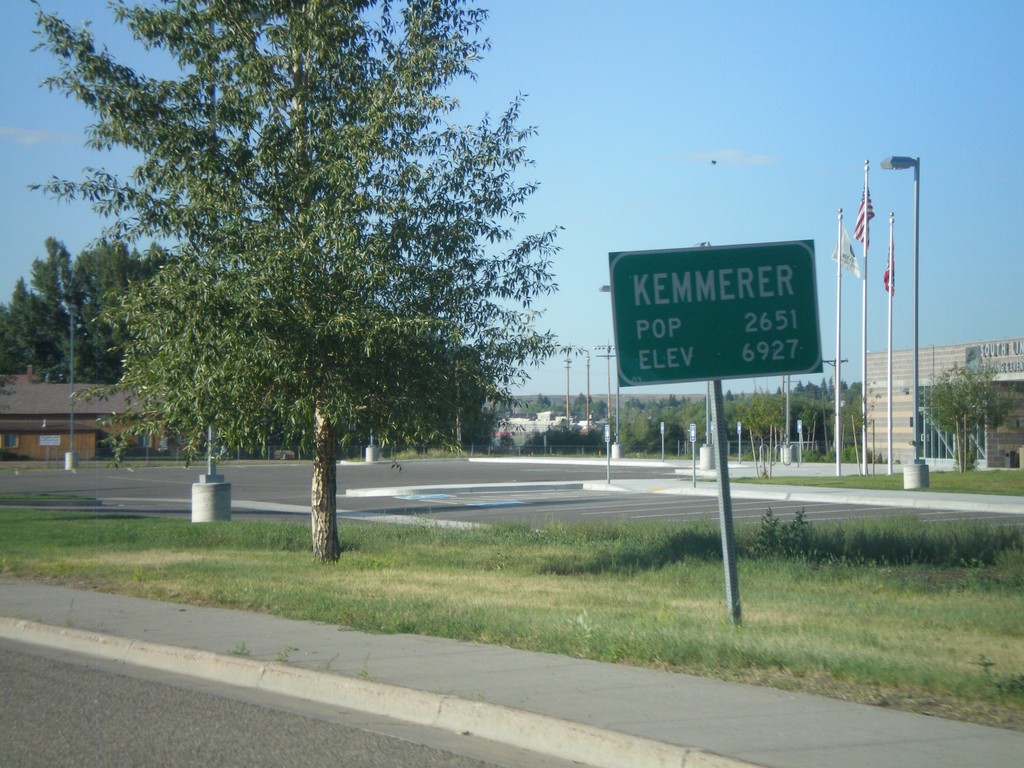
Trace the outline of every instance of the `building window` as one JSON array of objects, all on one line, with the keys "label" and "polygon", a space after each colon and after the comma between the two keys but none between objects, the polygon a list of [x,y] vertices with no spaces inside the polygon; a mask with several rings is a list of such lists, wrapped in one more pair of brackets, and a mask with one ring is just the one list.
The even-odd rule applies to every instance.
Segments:
[{"label": "building window", "polygon": [[17,448],[19,442],[17,434],[12,434],[8,433],[3,435],[3,448],[7,449],[10,448]]}]

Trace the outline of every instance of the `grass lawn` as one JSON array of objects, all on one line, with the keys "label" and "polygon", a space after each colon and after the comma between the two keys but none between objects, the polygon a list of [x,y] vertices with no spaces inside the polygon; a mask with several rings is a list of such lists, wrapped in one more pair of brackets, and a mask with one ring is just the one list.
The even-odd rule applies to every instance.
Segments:
[{"label": "grass lawn", "polygon": [[[953,471],[929,471],[929,487],[918,491],[925,493],[929,492],[1024,496],[1024,470],[992,470],[961,473]],[[818,476],[811,477],[782,474],[767,479],[747,478],[730,478],[730,482],[743,483],[758,483],[784,485],[903,491],[903,476],[899,470],[891,476],[885,474],[885,465],[874,468],[878,474],[865,476],[845,475],[840,477]]]},{"label": "grass lawn", "polygon": [[796,528],[796,521],[741,525],[736,528],[743,624],[736,628],[727,621],[718,531],[710,525],[552,525],[536,531],[520,524],[461,531],[420,526],[342,525],[343,558],[337,565],[317,565],[311,559],[308,527],[238,522],[194,525],[182,520],[117,517],[88,512],[0,510],[0,574],[14,578],[49,579],[142,597],[255,611],[379,632],[405,632],[475,641],[764,684],[1024,730],[1024,530],[959,522],[931,527],[911,518]]}]

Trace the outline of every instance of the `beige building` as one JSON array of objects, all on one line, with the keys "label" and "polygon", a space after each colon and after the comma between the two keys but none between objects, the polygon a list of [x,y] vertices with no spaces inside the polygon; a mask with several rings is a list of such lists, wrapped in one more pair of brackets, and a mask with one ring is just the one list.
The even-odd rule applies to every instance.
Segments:
[{"label": "beige building", "polygon": [[[996,430],[979,429],[975,437],[979,468],[1021,467],[1021,449],[1024,444],[1024,337],[953,345],[921,347],[919,351],[919,407],[922,411],[921,426],[921,456],[931,467],[953,466],[954,450],[952,435],[935,429],[928,419],[928,386],[935,377],[951,368],[990,365],[997,371],[997,386],[1012,394],[1014,404],[1008,419]],[[893,459],[895,463],[906,464],[913,462],[913,429],[912,424],[913,396],[913,349],[905,349],[892,352]],[[868,354],[866,383],[869,430],[873,430],[875,450],[884,457],[886,453],[887,401],[887,353],[883,351]]]}]

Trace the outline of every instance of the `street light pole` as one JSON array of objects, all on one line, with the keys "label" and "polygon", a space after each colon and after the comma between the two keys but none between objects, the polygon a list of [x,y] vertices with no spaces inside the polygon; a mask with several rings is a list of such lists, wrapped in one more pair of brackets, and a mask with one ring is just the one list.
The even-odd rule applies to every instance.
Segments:
[{"label": "street light pole", "polygon": [[589,351],[584,351],[586,368],[586,383],[587,387],[586,394],[586,431],[589,435],[591,424],[591,398],[590,375],[590,355]]},{"label": "street light pole", "polygon": [[78,309],[76,305],[63,300],[62,304],[69,317],[69,404],[70,410],[69,433],[69,449],[65,456],[65,470],[75,470],[77,463],[77,459],[75,450],[74,435],[75,418],[74,413],[74,324]]},{"label": "street light pole", "polygon": [[566,406],[565,410],[566,414],[566,428],[567,430],[571,428],[570,400],[570,380],[569,376],[570,364],[570,348],[565,348],[565,362],[566,384]]},{"label": "street light pole", "polygon": [[612,351],[613,347],[609,340],[606,345],[596,347],[597,350],[604,350],[605,354],[597,356],[606,358],[607,386],[607,410],[605,422],[605,438],[607,459],[606,476],[607,483],[610,483],[610,472],[612,447],[611,442],[611,429],[612,407],[611,384],[611,365]]},{"label": "street light pole", "polygon": [[[616,455],[615,458],[620,458],[621,450],[621,445],[619,442],[619,419],[620,397],[620,382],[617,375],[616,380],[615,418],[614,447]],[[611,285],[603,285],[598,290],[603,293],[611,293]],[[606,346],[610,357],[613,348],[609,342]],[[609,400],[610,398],[610,387],[609,389]],[[609,420],[611,415],[609,412]]]},{"label": "street light pole", "polygon": [[914,470],[909,474],[904,469],[904,488],[928,487],[928,475],[927,466],[920,459],[921,421],[919,410],[919,238],[920,182],[920,157],[891,156],[884,159],[881,163],[882,169],[899,170],[914,168],[914,223],[913,260],[914,264],[913,315],[913,380],[912,389],[913,461]]}]

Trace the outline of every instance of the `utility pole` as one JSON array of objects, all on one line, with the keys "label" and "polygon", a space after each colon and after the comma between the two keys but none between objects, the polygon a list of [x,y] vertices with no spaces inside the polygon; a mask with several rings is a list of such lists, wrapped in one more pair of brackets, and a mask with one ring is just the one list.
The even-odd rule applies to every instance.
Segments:
[{"label": "utility pole", "polygon": [[69,446],[65,458],[65,470],[74,471],[77,466],[77,455],[75,449],[74,429],[75,425],[74,404],[74,327],[78,309],[76,305],[62,300],[62,305],[69,316],[69,404],[70,410],[69,433]]}]

